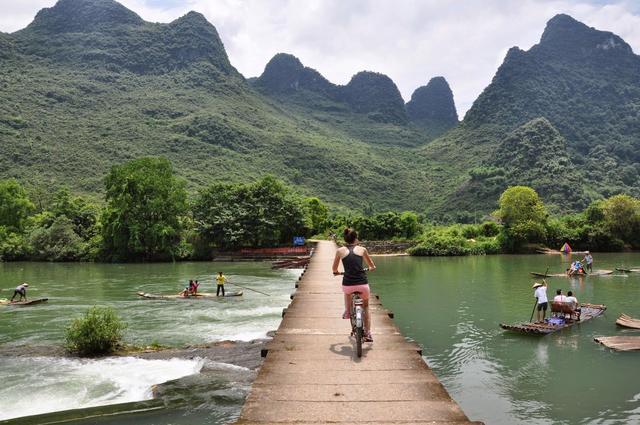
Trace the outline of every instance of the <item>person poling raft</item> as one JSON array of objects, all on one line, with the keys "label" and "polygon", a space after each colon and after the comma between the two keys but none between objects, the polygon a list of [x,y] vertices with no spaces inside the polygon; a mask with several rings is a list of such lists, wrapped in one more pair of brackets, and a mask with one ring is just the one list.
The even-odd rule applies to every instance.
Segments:
[{"label": "person poling raft", "polygon": [[24,297],[24,301],[26,302],[28,301],[26,293],[29,284],[25,282],[19,285],[15,288],[14,293],[10,301],[12,303],[13,303],[16,296],[19,295],[19,297],[18,302],[22,302]]},{"label": "person poling raft", "polygon": [[[48,298],[43,298],[28,300],[26,292],[29,285],[28,283],[22,283],[15,288],[12,298],[9,300],[4,299],[0,299],[0,305],[26,306],[38,304],[48,301]],[[16,296],[20,296],[16,302],[15,300]]]}]

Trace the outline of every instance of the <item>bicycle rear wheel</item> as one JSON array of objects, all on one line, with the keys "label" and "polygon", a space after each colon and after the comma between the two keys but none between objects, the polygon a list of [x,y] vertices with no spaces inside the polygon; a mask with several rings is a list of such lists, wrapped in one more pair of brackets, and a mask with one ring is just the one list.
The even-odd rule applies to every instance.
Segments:
[{"label": "bicycle rear wheel", "polygon": [[356,327],[356,336],[355,334],[356,342],[356,353],[358,358],[362,357],[362,352],[363,332],[363,328],[359,327]]}]

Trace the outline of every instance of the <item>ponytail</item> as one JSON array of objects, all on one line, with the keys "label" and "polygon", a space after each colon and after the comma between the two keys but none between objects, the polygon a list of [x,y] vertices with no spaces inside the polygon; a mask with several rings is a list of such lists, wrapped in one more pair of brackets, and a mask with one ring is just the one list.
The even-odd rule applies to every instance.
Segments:
[{"label": "ponytail", "polygon": [[343,233],[344,239],[347,244],[352,244],[357,240],[358,236],[357,231],[351,228],[345,228]]}]

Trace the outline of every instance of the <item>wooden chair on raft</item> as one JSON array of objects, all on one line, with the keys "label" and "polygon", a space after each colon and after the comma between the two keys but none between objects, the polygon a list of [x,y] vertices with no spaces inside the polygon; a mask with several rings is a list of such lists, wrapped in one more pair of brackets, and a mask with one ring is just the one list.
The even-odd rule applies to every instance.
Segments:
[{"label": "wooden chair on raft", "polygon": [[559,302],[555,301],[551,303],[551,312],[553,316],[557,317],[568,318],[572,320],[579,320],[580,316],[580,309],[577,309],[575,303],[571,302]]}]

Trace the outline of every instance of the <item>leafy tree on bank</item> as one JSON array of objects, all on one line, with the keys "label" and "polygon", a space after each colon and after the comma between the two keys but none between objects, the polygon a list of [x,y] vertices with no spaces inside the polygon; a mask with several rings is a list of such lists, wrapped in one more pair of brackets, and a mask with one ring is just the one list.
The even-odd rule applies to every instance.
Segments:
[{"label": "leafy tree on bank", "polygon": [[181,231],[180,216],[184,214],[187,206],[185,184],[174,176],[170,162],[164,158],[140,158],[112,168],[105,180],[107,205],[102,216],[103,253],[107,259],[118,261],[144,261],[173,259],[180,241]]},{"label": "leafy tree on bank", "polygon": [[503,231],[501,235],[501,243],[505,251],[510,252],[516,251],[525,243],[544,242],[546,234],[547,214],[544,205],[535,190],[526,186],[513,186],[504,191],[499,200],[499,209],[496,213],[502,221],[503,227]]},{"label": "leafy tree on bank", "polygon": [[358,231],[360,240],[373,240],[410,239],[418,237],[422,229],[422,220],[415,212],[407,211],[400,213],[392,211],[381,212],[370,215],[351,215],[337,214],[328,219],[326,228],[340,235],[345,227],[353,227]]},{"label": "leafy tree on bank", "polygon": [[256,182],[249,184],[214,184],[199,193],[193,207],[193,213],[197,233],[204,243],[202,249],[216,248],[226,250],[247,247],[275,246],[285,243],[290,244],[294,235],[306,235],[309,230],[306,226],[305,208],[302,198],[291,192],[284,184],[273,177],[267,176]]},{"label": "leafy tree on bank", "polygon": [[26,256],[28,248],[27,244],[24,238],[24,228],[30,214],[34,209],[34,205],[29,199],[23,187],[14,179],[0,181],[0,260],[17,260],[22,259]]},{"label": "leafy tree on bank", "polygon": [[324,203],[317,197],[309,197],[304,200],[305,215],[306,214],[308,221],[308,226],[310,229],[310,234],[315,235],[322,233],[326,229],[328,217],[328,209]]},{"label": "leafy tree on bank", "polygon": [[640,200],[627,195],[614,195],[602,203],[603,220],[606,230],[614,237],[626,242],[634,248],[640,248]]},{"label": "leafy tree on bank", "polygon": [[14,179],[0,181],[0,227],[4,227],[7,232],[11,232],[18,233],[22,231],[26,219],[35,208],[33,204],[29,199],[23,187]]}]

